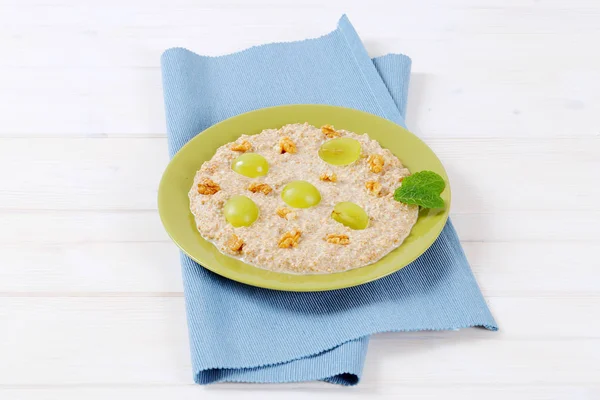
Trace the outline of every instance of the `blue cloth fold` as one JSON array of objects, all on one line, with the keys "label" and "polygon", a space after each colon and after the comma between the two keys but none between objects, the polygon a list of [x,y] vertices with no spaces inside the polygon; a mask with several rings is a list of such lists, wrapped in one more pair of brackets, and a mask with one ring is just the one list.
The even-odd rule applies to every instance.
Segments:
[{"label": "blue cloth fold", "polygon": [[[356,384],[360,378],[370,334],[392,331],[443,330],[479,326],[496,331],[496,324],[479,290],[450,220],[434,245],[407,267],[382,279],[356,287],[326,292],[308,293],[281,292],[253,287],[228,280],[203,268],[183,254],[181,256],[194,379],[199,384],[218,382],[289,382],[320,380],[346,385]],[[336,30],[322,37],[298,42],[268,44],[221,57],[203,57],[181,48],[169,49],[161,56],[169,149],[171,157],[195,135],[217,122],[238,114],[263,107],[299,103],[331,104],[359,109],[387,118],[403,126],[410,71],[410,59],[402,55],[388,55],[371,60],[349,20],[343,15]]]}]

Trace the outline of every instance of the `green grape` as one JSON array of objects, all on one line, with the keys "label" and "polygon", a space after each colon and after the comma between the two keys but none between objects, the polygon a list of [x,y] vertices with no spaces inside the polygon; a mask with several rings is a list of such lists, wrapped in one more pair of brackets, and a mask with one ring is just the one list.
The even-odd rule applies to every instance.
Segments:
[{"label": "green grape", "polygon": [[332,213],[331,216],[334,220],[352,229],[359,230],[365,229],[368,225],[369,221],[369,217],[362,207],[352,202],[341,202],[336,204]]},{"label": "green grape", "polygon": [[283,189],[281,196],[285,203],[295,208],[308,208],[316,205],[321,201],[321,196],[317,188],[310,183],[305,181],[297,180],[299,181],[293,181],[287,184]]},{"label": "green grape", "polygon": [[232,169],[236,172],[244,176],[252,178],[264,176],[268,173],[269,167],[267,160],[262,156],[258,154],[254,153],[244,153],[235,159],[232,164]]},{"label": "green grape", "polygon": [[324,161],[330,164],[342,166],[350,164],[359,159],[361,152],[361,145],[357,140],[349,138],[336,138],[326,142],[319,148],[319,157]]},{"label": "green grape", "polygon": [[240,195],[235,195],[228,199],[224,206],[223,212],[226,219],[233,227],[249,226],[255,222],[259,214],[259,208],[250,198]]}]

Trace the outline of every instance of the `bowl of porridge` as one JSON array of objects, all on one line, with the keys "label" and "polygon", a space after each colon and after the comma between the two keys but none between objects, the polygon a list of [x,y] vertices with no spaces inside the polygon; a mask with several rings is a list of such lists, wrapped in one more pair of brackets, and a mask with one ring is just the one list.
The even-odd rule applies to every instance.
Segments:
[{"label": "bowl of porridge", "polygon": [[[450,192],[447,176],[440,161],[426,144],[402,127],[374,115],[352,109],[322,105],[290,105],[257,110],[228,119],[205,130],[185,145],[173,158],[165,171],[159,187],[159,211],[162,222],[173,241],[191,258],[203,267],[231,279],[256,286],[280,290],[305,291],[332,290],[368,282],[400,270],[421,255],[438,237],[447,219],[450,203]],[[443,207],[428,209],[396,200],[394,194],[414,173],[431,170],[446,184],[441,194]]]}]

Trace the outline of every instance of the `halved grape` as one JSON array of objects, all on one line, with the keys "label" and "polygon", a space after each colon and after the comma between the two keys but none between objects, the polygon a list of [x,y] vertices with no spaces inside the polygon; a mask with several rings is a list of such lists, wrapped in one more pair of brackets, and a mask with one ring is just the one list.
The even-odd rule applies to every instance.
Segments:
[{"label": "halved grape", "polygon": [[339,165],[341,166],[351,164],[359,158],[361,153],[361,145],[357,140],[343,137],[330,140],[321,145],[319,152],[319,157],[326,162],[333,165]]},{"label": "halved grape", "polygon": [[250,198],[240,195],[234,195],[228,199],[224,206],[223,212],[226,219],[233,227],[249,226],[257,220],[259,213],[259,208]]},{"label": "halved grape", "polygon": [[244,153],[235,159],[232,164],[232,169],[236,172],[244,176],[253,178],[267,175],[269,167],[266,159],[262,156],[258,154],[254,153]]},{"label": "halved grape", "polygon": [[341,202],[336,204],[332,212],[331,217],[336,221],[354,230],[361,230],[367,228],[369,221],[369,217],[362,207],[352,202]]},{"label": "halved grape", "polygon": [[305,181],[297,180],[299,181],[293,181],[287,184],[283,189],[281,196],[285,203],[295,208],[308,208],[316,205],[320,202],[321,198],[320,194],[317,188],[310,183]]}]

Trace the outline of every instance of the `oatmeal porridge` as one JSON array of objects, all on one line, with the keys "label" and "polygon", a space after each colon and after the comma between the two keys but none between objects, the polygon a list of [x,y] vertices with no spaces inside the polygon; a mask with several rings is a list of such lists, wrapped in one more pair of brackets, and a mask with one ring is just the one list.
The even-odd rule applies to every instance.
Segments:
[{"label": "oatmeal porridge", "polygon": [[242,135],[238,140],[220,147],[212,159],[204,163],[195,176],[193,185],[189,192],[190,206],[200,235],[215,245],[221,252],[263,269],[294,274],[315,274],[339,272],[364,266],[375,262],[402,244],[417,220],[419,206],[403,204],[393,199],[394,191],[409,172],[392,153],[364,134],[358,134],[329,126],[315,127],[305,123],[287,125],[279,129],[267,129],[256,135]]}]

